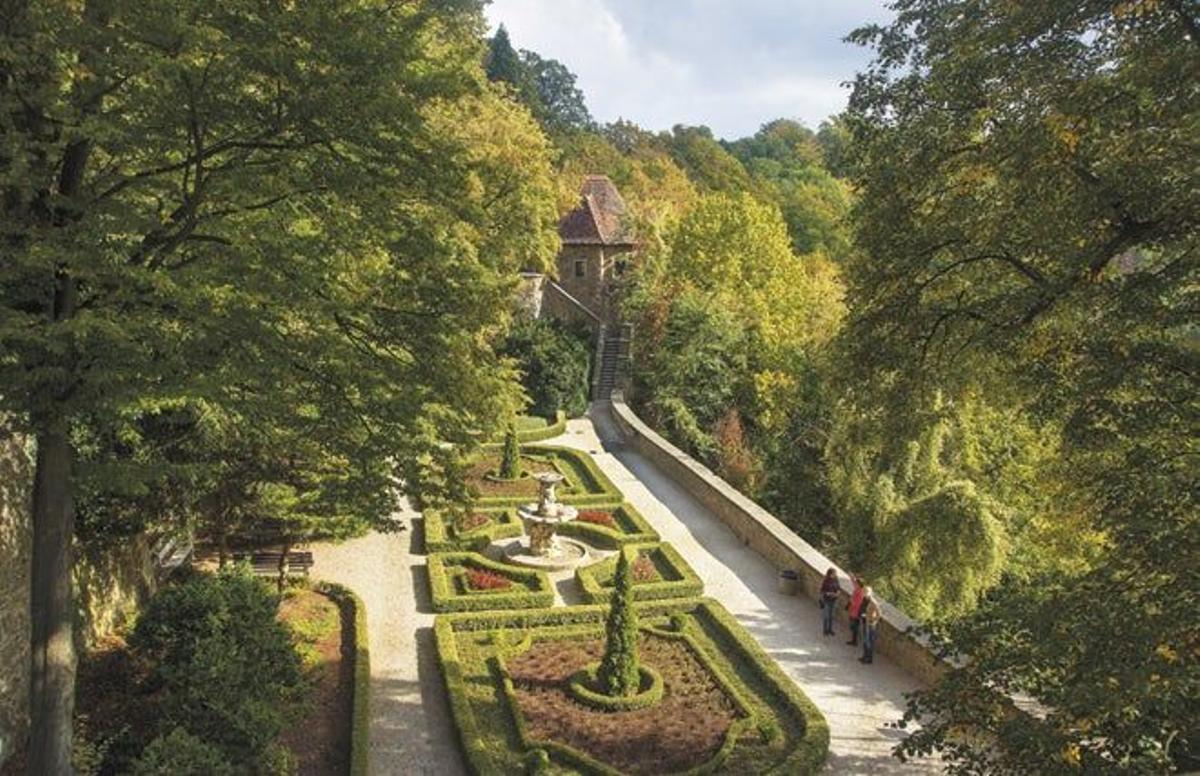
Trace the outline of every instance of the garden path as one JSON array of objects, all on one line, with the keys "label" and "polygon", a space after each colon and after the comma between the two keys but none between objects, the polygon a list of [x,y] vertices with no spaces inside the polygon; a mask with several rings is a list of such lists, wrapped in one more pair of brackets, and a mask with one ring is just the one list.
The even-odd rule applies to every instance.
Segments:
[{"label": "garden path", "polygon": [[[721,602],[823,711],[832,730],[827,772],[837,774],[902,774],[938,772],[936,763],[901,764],[889,755],[901,732],[885,726],[901,717],[904,693],[918,686],[912,678],[880,656],[871,667],[857,663],[858,651],[844,644],[844,635],[821,637],[818,607],[808,599],[776,593],[776,569],[740,541],[718,518],[648,460],[623,446],[606,404],[593,405],[589,417],[570,421],[566,434],[546,442],[588,451],[607,475],[659,533],[679,551],[705,582],[705,593]],[[372,680],[370,773],[452,776],[465,773],[434,653],[430,599],[423,557],[415,552],[416,530],[397,534],[374,534],[338,545],[316,545],[312,575],[350,587],[364,600],[368,617]],[[558,575],[558,604],[576,602],[570,575]],[[408,510],[402,516],[410,526],[417,514]]]},{"label": "garden path", "polygon": [[[370,773],[376,776],[394,774],[408,776],[455,776],[466,774],[437,665],[432,628],[433,618],[423,555],[415,554],[415,530],[395,534],[373,534],[337,545],[323,544],[314,547],[313,577],[346,585],[360,596],[366,608],[371,668]],[[416,513],[406,509],[401,516],[410,527]]]},{"label": "garden path", "polygon": [[822,637],[819,607],[809,598],[777,593],[777,569],[738,539],[723,522],[650,461],[624,445],[606,402],[593,405],[588,417],[569,421],[566,434],[546,442],[585,450],[666,542],[671,542],[704,581],[705,594],[720,601],[825,714],[832,734],[826,772],[840,774],[903,774],[940,772],[937,763],[902,764],[889,755],[902,732],[886,726],[902,717],[905,693],[919,686],[915,680],[880,655],[870,667],[857,662],[860,651],[845,644],[847,634],[841,630],[836,637]]}]

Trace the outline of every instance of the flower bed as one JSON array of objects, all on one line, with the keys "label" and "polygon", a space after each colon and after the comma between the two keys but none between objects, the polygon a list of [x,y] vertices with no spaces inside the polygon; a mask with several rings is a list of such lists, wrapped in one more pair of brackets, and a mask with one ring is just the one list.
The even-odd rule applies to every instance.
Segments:
[{"label": "flower bed", "polygon": [[[703,593],[703,582],[682,557],[669,543],[654,543],[626,544],[622,551],[630,553],[634,582],[633,593],[635,600],[646,600],[693,597]],[[611,594],[616,565],[616,555],[598,563],[577,569],[575,575],[583,591],[584,599],[589,603],[606,603]]]},{"label": "flower bed", "polygon": [[630,503],[612,507],[581,509],[579,518],[561,526],[557,529],[560,534],[576,538],[603,549],[615,549],[629,543],[657,542],[660,537]]},{"label": "flower bed", "polygon": [[[528,474],[544,471],[556,471],[566,478],[557,488],[556,494],[561,502],[582,506],[619,504],[623,498],[618,490],[588,455],[578,450],[549,446],[522,446],[521,457],[522,470]],[[477,496],[476,503],[481,507],[516,506],[536,500],[539,492],[538,482],[529,476],[509,481],[488,479],[489,472],[493,474],[499,469],[500,451],[498,447],[487,445],[468,473],[468,485]]]},{"label": "flower bed", "polygon": [[456,612],[550,607],[554,600],[554,590],[545,572],[498,563],[474,552],[447,553],[432,553],[428,559],[427,566],[433,609],[438,612]]},{"label": "flower bed", "polygon": [[570,694],[570,680],[599,657],[607,606],[584,606],[514,612],[485,612],[439,616],[434,624],[438,658],[462,746],[473,773],[523,773],[539,767],[586,774],[702,772],[811,774],[821,769],[828,747],[828,727],[818,710],[720,605],[707,598],[636,603],[643,629],[640,637],[642,660],[663,678],[662,697],[650,708],[602,712],[576,700]]},{"label": "flower bed", "polygon": [[442,513],[435,510],[427,510],[423,513],[425,552],[438,552],[480,551],[493,541],[521,536],[523,532],[522,524],[514,509],[484,509],[468,514],[465,519],[450,520]]}]

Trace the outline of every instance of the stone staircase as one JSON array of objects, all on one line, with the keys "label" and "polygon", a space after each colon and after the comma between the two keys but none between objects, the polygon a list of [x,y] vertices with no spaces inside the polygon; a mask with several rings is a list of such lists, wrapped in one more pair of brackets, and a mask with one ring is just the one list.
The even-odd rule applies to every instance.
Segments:
[{"label": "stone staircase", "polygon": [[599,374],[595,399],[602,400],[609,399],[618,379],[620,361],[622,357],[622,340],[615,337],[607,337],[604,342],[600,351]]}]

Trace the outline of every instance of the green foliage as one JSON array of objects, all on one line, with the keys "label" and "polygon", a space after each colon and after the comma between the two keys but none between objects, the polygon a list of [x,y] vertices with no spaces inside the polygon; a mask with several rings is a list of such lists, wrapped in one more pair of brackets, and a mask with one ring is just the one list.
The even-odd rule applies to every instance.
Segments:
[{"label": "green foliage", "polygon": [[[559,487],[559,501],[580,506],[594,506],[620,504],[622,500],[621,493],[590,456],[576,449],[549,445],[526,447],[522,452],[523,457],[542,460],[549,463],[566,477],[566,481]],[[474,504],[485,510],[528,503],[531,499],[525,495],[501,495],[474,498]]]},{"label": "green foliage", "polygon": [[807,254],[819,250],[835,258],[843,258],[850,249],[848,217],[851,203],[848,187],[834,178],[824,165],[818,137],[801,124],[787,120],[776,120],[765,125],[752,137],[725,144],[729,151],[739,159],[753,178],[759,196],[778,205],[788,226],[796,253]]},{"label": "green foliage", "polygon": [[552,319],[533,319],[518,322],[511,330],[501,350],[502,354],[514,360],[520,372],[522,385],[531,400],[530,412],[552,418],[561,410],[575,417],[586,411],[588,404],[590,351],[587,337]]},{"label": "green foliage", "polygon": [[[976,612],[944,631],[970,660],[943,683],[912,698],[910,718],[926,724],[900,746],[910,756],[941,749],[954,773],[1160,772],[1195,769],[1200,738],[1194,658],[1200,624],[1194,569],[1200,566],[1197,447],[1200,352],[1195,346],[1200,192],[1193,184],[1197,154],[1196,15],[1188,4],[1139,1],[1025,4],[917,1],[903,5],[893,24],[861,30],[853,37],[876,48],[876,62],[857,79],[848,117],[857,201],[855,220],[861,253],[847,269],[851,306],[849,374],[865,396],[857,411],[879,417],[882,437],[935,390],[956,398],[977,390],[995,410],[1021,413],[1035,430],[1053,435],[1052,456],[1005,484],[1008,503],[1050,502],[1049,522],[1026,517],[1031,536],[1058,534],[1038,523],[1057,522],[1091,545],[1060,572],[1041,573],[1035,560],[990,593]],[[1025,693],[1041,703],[1045,715],[1009,714],[1007,693]],[[1004,461],[1004,446],[990,435],[963,460]]]},{"label": "green foliage", "polygon": [[[828,728],[822,714],[719,603],[706,599],[671,600],[636,604],[642,622],[665,622],[668,617],[680,627],[665,637],[684,639],[719,685],[745,716],[731,728],[721,748],[700,768],[702,772],[815,774],[823,767],[829,743]],[[517,627],[536,639],[541,637],[593,639],[600,634],[610,609],[604,606],[579,606],[520,612],[484,612],[439,616],[434,626],[438,663],[447,687],[454,722],[469,766],[480,773],[514,773],[544,751],[554,766],[581,773],[611,776],[616,771],[583,753],[555,742],[532,739],[520,716],[512,714],[514,695],[511,679],[507,675],[498,634]],[[760,730],[778,731],[770,746],[757,746]]]},{"label": "green foliage", "polygon": [[593,120],[586,106],[582,92],[575,86],[576,76],[558,60],[543,58],[534,52],[523,50],[518,54],[512,45],[508,31],[501,24],[490,42],[485,64],[488,80],[507,83],[517,98],[548,131],[559,132],[586,129],[593,126]]},{"label": "green foliage", "polygon": [[346,607],[351,607],[354,626],[354,682],[351,729],[350,776],[367,776],[370,752],[371,694],[370,652],[367,628],[367,615],[364,603],[358,595],[343,586],[333,583],[321,582],[316,585],[318,590],[334,599],[344,611]]},{"label": "green foliage", "polygon": [[672,157],[679,166],[684,169],[691,181],[703,191],[733,193],[746,192],[752,189],[751,179],[739,161],[733,156],[714,138],[710,129],[702,126],[697,127],[676,125],[664,139]]},{"label": "green foliage", "polygon": [[300,662],[288,628],[277,620],[277,598],[246,571],[225,570],[216,575],[202,575],[166,588],[152,599],[137,623],[129,642],[135,653],[149,665],[151,688],[155,690],[163,732],[179,727],[216,749],[231,763],[246,765],[266,761],[276,756],[270,749],[292,716],[302,688]]},{"label": "green foliage", "polygon": [[[311,440],[298,471],[242,479],[277,513],[315,515],[317,501],[358,488],[357,508],[326,513],[384,522],[396,505],[396,489],[373,485],[400,480],[415,499],[462,496],[462,483],[425,473],[452,471],[461,447],[518,407],[513,376],[494,352],[495,333],[507,325],[517,269],[547,267],[557,246],[549,145],[530,115],[487,86],[481,67],[479,3],[333,1],[276,4],[158,0],[136,3],[89,3],[49,0],[6,8],[0,51],[0,219],[5,247],[0,276],[0,410],[16,418],[55,462],[37,473],[46,493],[34,528],[40,553],[72,539],[76,496],[92,536],[136,530],[166,512],[185,519],[214,516],[205,505],[218,492],[228,451],[251,449],[253,464],[289,469],[290,442]],[[140,417],[181,408],[263,437],[248,445],[223,433],[212,447],[142,423]],[[71,614],[67,563],[33,589],[35,651]],[[39,700],[33,727],[56,741],[56,759],[70,734]],[[57,697],[69,695],[70,655],[64,658]]]},{"label": "green foliage", "polygon": [[981,596],[997,584],[1007,556],[1007,543],[1002,523],[994,514],[994,507],[985,501],[970,482],[951,482],[929,495],[909,503],[901,510],[889,516],[879,530],[879,549],[869,577],[880,581],[877,588],[889,599],[898,602],[911,616],[925,620],[962,614],[974,608]]},{"label": "green foliage", "polygon": [[[696,597],[703,594],[703,582],[671,544],[656,542],[638,542],[624,545],[621,549],[621,554],[629,554],[634,558],[640,555],[649,558],[659,572],[661,579],[647,582],[634,581],[633,598],[638,601],[659,599]],[[575,572],[575,577],[583,591],[584,600],[588,603],[603,603],[609,601],[613,593],[617,561],[616,557],[578,568]]]},{"label": "green foliage", "polygon": [[218,748],[191,734],[181,727],[175,727],[168,733],[157,737],[149,743],[132,766],[131,772],[133,776],[232,776],[237,772]]},{"label": "green foliage", "polygon": [[510,422],[505,433],[499,475],[502,479],[516,479],[521,476],[520,449],[515,423]]},{"label": "green foliage", "polygon": [[518,438],[521,443],[528,444],[548,440],[561,435],[566,431],[567,420],[566,413],[560,409],[552,421],[546,418],[533,418],[529,415],[523,418],[529,422],[525,428],[518,427]]},{"label": "green foliage", "polygon": [[599,664],[590,664],[570,678],[567,691],[576,700],[584,704],[603,711],[611,712],[632,711],[651,707],[661,702],[664,692],[664,682],[660,672],[648,665],[638,665],[638,685],[635,692],[625,695],[615,695],[593,690],[592,686],[599,686]]},{"label": "green foliage", "polygon": [[[545,608],[554,605],[554,587],[544,571],[524,568],[497,562],[475,552],[438,552],[429,554],[427,566],[433,609],[438,612],[456,612],[500,609],[505,610]],[[496,572],[513,581],[513,587],[505,590],[480,592],[461,590],[453,576],[467,568],[476,568]]]},{"label": "green foliage", "polygon": [[424,527],[424,548],[427,553],[464,551],[481,551],[494,541],[521,536],[524,529],[514,509],[479,510],[490,516],[489,522],[472,530],[461,530],[458,521],[467,515],[464,509],[460,508],[450,512],[428,509],[421,514]]},{"label": "green foliage", "polygon": [[512,45],[509,34],[505,26],[501,24],[490,42],[485,64],[485,71],[489,81],[502,81],[509,84],[519,93],[528,86],[526,74],[519,56]]},{"label": "green foliage", "polygon": [[639,693],[640,675],[637,647],[638,634],[637,613],[633,606],[633,581],[630,561],[627,552],[619,552],[613,591],[610,600],[610,610],[605,629],[606,639],[604,653],[596,676],[600,689],[609,696],[631,696]]},{"label": "green foliage", "polygon": [[615,527],[610,527],[578,520],[561,525],[558,530],[560,534],[575,537],[601,549],[618,549],[627,544],[634,543],[657,542],[660,536],[630,502],[611,506],[603,505],[599,509],[611,511]]}]

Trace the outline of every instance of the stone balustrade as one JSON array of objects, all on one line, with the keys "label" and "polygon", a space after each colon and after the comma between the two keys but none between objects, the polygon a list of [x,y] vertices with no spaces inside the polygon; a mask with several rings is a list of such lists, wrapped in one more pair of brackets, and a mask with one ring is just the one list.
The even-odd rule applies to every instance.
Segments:
[{"label": "stone balustrade", "polygon": [[[613,391],[612,414],[627,444],[659,467],[722,520],[741,540],[781,570],[791,569],[797,572],[803,592],[816,602],[826,569],[837,565],[797,535],[778,519],[700,463],[669,442],[644,423],[627,405],[621,392]],[[876,650],[923,683],[930,684],[950,666],[937,657],[924,637],[911,631],[918,624],[890,603],[877,596],[882,614]],[[851,592],[849,575],[839,568],[842,595],[837,618],[848,629],[846,606]]]}]

